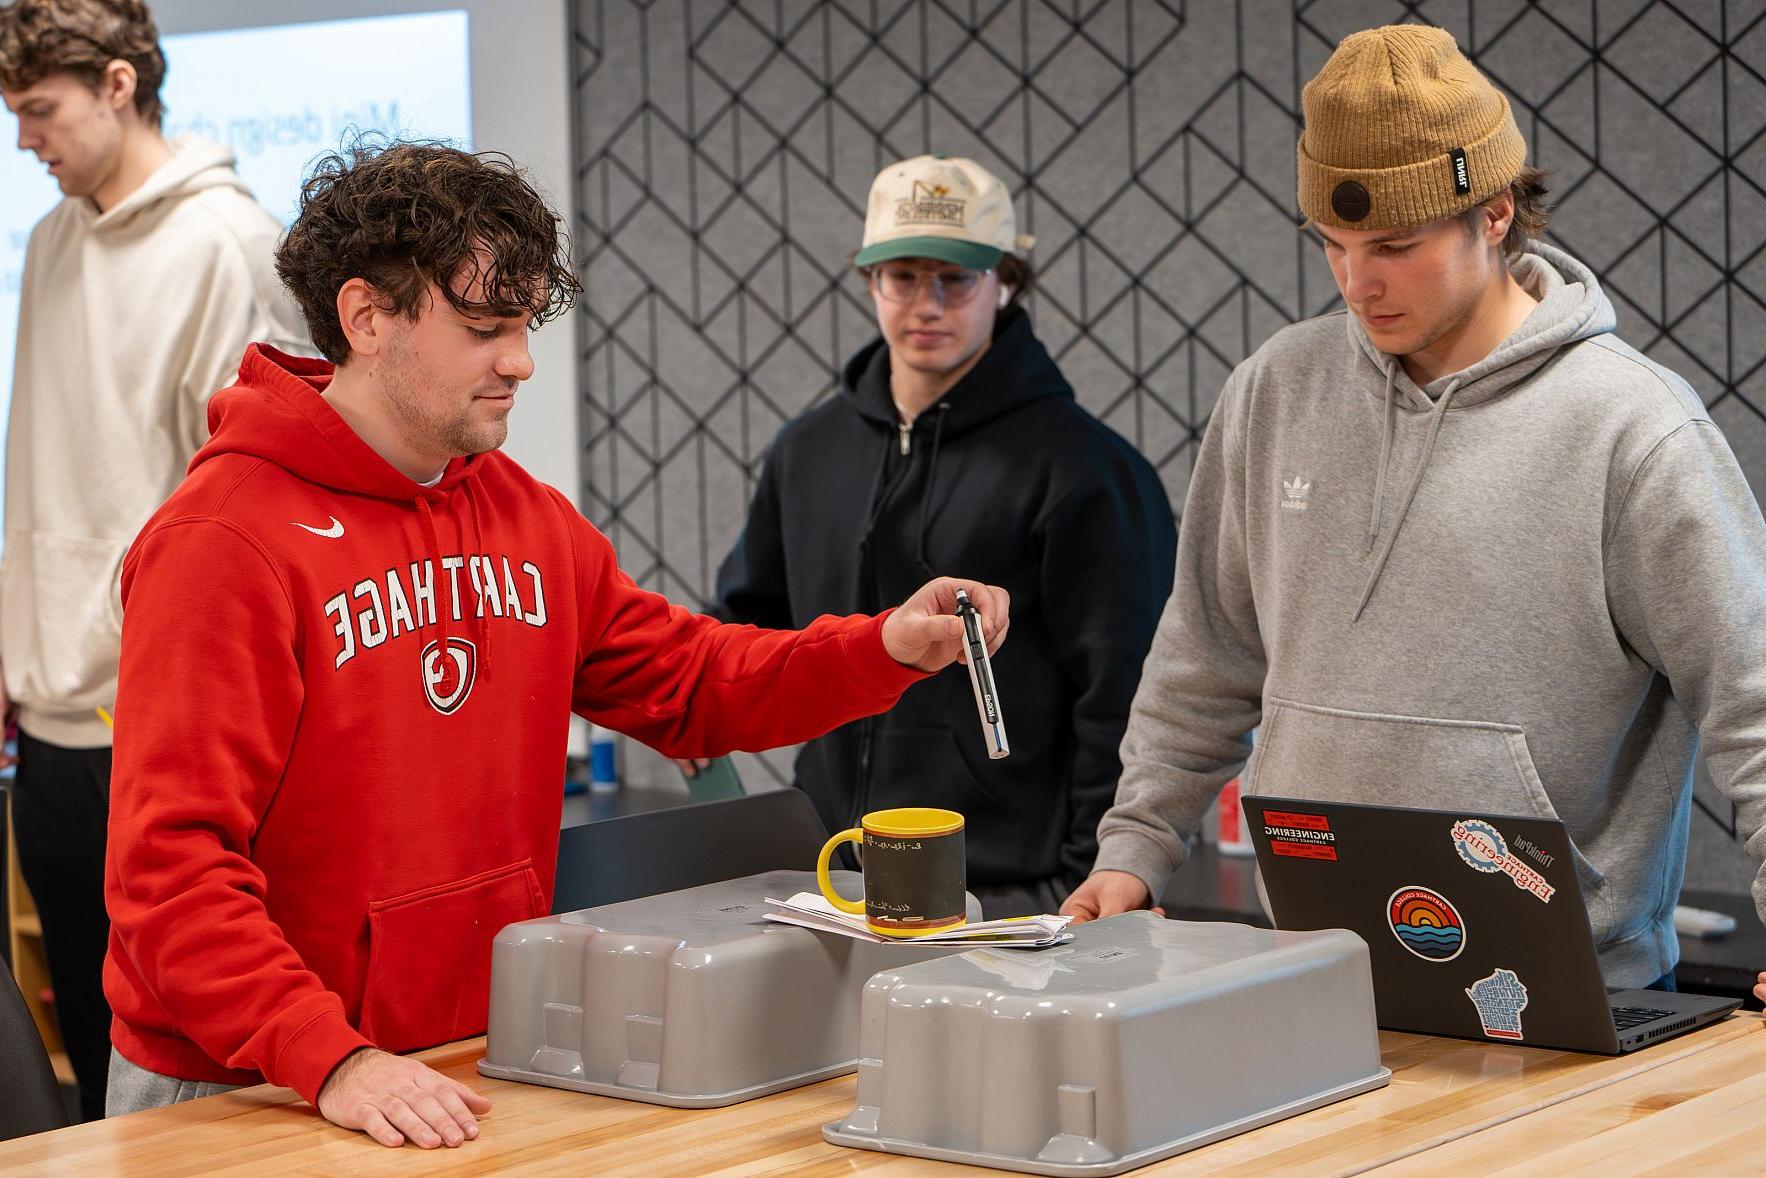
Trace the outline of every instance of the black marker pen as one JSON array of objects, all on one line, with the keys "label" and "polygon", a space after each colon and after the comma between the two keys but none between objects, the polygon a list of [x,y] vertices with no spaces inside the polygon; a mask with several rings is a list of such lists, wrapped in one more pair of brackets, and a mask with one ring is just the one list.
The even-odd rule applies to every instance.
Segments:
[{"label": "black marker pen", "polygon": [[956,594],[958,616],[962,622],[968,669],[977,704],[989,757],[995,759],[1007,757],[1009,751],[1002,713],[981,626],[980,615],[963,589],[957,589]]}]

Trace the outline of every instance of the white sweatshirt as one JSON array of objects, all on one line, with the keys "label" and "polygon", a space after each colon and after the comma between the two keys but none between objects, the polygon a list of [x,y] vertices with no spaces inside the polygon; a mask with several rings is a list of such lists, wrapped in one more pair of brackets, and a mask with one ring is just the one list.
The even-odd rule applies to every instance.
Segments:
[{"label": "white sweatshirt", "polygon": [[173,142],[174,156],[132,194],[102,215],[88,197],[66,198],[33,229],[26,257],[5,467],[4,553],[0,558],[0,663],[23,730],[40,740],[70,747],[108,746],[110,733],[94,709],[114,702],[122,619],[118,583],[122,556],[148,517],[181,481],[187,461],[209,434],[205,407],[211,394],[229,383],[247,344],[256,340],[311,354],[298,311],[274,273],[273,252],[282,227],[252,196],[236,174],[232,152],[199,139]]}]

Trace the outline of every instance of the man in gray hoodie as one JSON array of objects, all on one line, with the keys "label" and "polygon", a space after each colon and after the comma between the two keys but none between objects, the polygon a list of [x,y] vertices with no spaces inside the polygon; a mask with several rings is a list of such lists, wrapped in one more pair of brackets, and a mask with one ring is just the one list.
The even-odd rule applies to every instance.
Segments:
[{"label": "man in gray hoodie", "polygon": [[[1672,916],[1684,871],[1693,761],[1700,746],[1756,860],[1766,845],[1766,524],[1728,446],[1689,385],[1614,337],[1614,311],[1586,265],[1530,238],[1543,227],[1542,187],[1505,100],[1439,29],[1399,25],[1346,38],[1305,91],[1298,199],[1328,259],[1348,309],[1281,330],[1233,373],[1205,433],[1182,521],[1176,579],[1130,715],[1117,800],[1101,822],[1095,871],[1064,908],[1087,919],[1146,905],[1185,858],[1185,842],[1220,786],[1244,765],[1250,793],[1557,817],[1567,825],[1604,975],[1610,986],[1668,984],[1678,955]],[[1766,911],[1766,877],[1753,894]]]}]

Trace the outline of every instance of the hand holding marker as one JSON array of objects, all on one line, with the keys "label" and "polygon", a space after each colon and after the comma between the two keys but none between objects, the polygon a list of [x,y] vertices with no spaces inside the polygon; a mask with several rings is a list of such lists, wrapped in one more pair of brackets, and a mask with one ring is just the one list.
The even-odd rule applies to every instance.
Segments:
[{"label": "hand holding marker", "polygon": [[978,612],[963,589],[956,590],[958,616],[962,622],[967,666],[976,700],[989,757],[995,759],[1006,757],[1009,751],[1004,723]]}]

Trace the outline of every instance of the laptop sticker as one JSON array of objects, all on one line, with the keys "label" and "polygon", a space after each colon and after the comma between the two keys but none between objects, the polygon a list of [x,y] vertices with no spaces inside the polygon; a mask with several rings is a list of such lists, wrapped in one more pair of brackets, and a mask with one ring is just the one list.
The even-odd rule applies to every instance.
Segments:
[{"label": "laptop sticker", "polygon": [[1451,830],[1453,842],[1463,861],[1480,872],[1507,874],[1517,887],[1535,896],[1548,904],[1556,890],[1540,873],[1518,857],[1509,852],[1507,842],[1493,824],[1477,819],[1464,819],[1454,823]]},{"label": "laptop sticker", "polygon": [[1505,968],[1496,968],[1490,976],[1479,980],[1465,991],[1477,1010],[1483,1033],[1488,1037],[1513,1041],[1523,1041],[1521,1012],[1528,1004],[1528,990],[1515,973]]},{"label": "laptop sticker", "polygon": [[1438,892],[1418,884],[1398,888],[1389,899],[1387,909],[1388,924],[1398,941],[1413,954],[1426,960],[1442,962],[1451,960],[1459,955],[1464,946],[1465,932],[1463,920],[1454,905]]},{"label": "laptop sticker", "polygon": [[1271,852],[1279,856],[1334,861],[1338,859],[1335,833],[1331,831],[1328,818],[1324,815],[1272,810],[1265,810],[1263,815],[1264,833],[1268,839]]}]

